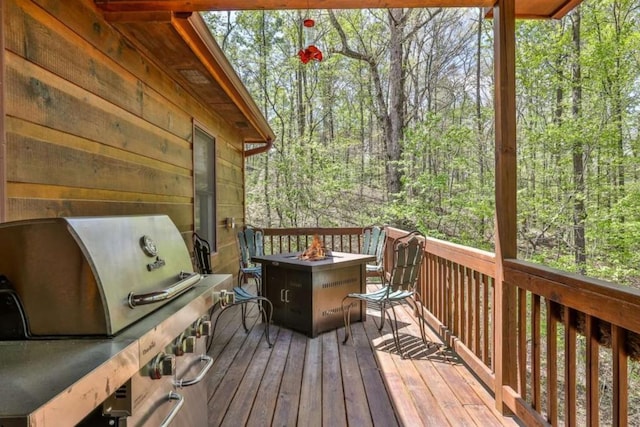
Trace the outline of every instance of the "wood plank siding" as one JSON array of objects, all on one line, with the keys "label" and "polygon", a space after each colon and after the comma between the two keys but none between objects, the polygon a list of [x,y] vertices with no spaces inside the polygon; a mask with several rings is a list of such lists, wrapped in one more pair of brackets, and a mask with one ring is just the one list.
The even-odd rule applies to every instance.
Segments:
[{"label": "wood plank siding", "polygon": [[[216,139],[216,151],[218,248],[225,256],[214,256],[215,271],[235,273],[237,269],[235,235],[224,227],[224,217],[234,217],[241,223],[244,215],[244,170],[243,147],[244,137],[230,121],[238,120],[238,114],[230,109],[228,116],[213,110],[207,103],[194,95],[194,90],[176,79],[153,53],[132,37],[132,32],[142,32],[143,25],[114,24],[107,22],[91,0],[74,0],[73,5],[57,0],[9,0],[3,2],[4,68],[4,125],[6,149],[5,171],[6,211],[3,219],[8,221],[43,217],[136,214],[168,214],[189,243],[194,224],[193,201],[194,190],[192,137],[195,122]],[[150,38],[169,31],[176,37],[158,39],[169,51],[181,52],[179,59],[185,61],[190,49],[168,22],[146,26]],[[191,53],[190,64],[197,62],[197,57]],[[222,88],[216,87],[214,93],[222,93]]]},{"label": "wood plank siding", "polygon": [[[5,109],[5,85],[4,72],[5,68],[4,64],[5,60],[5,55],[0,55],[0,222],[6,221],[6,142],[4,125]],[[5,52],[4,45],[5,35],[4,37],[5,27],[5,5],[4,2],[0,5],[0,52]]]}]

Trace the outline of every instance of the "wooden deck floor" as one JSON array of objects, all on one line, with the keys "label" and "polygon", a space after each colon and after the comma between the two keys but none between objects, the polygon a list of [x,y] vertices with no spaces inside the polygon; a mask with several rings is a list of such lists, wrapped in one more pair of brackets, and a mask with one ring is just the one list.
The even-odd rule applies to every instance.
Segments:
[{"label": "wooden deck floor", "polygon": [[[209,353],[216,361],[208,376],[209,401],[209,426],[258,426],[378,426],[519,426],[514,419],[502,416],[495,410],[493,397],[450,351],[437,346],[425,347],[420,339],[418,326],[408,312],[401,310],[401,335],[405,351],[410,353],[411,359],[401,359],[395,348],[388,325],[380,334],[371,319],[353,324],[354,339],[343,345],[344,328],[312,338],[277,326],[270,327],[273,347],[269,349],[264,336],[264,324],[257,323],[247,335],[241,325],[238,311],[235,306],[224,314],[226,326],[218,330]],[[379,316],[379,311],[369,310],[368,316]],[[436,341],[436,336],[429,330],[429,338]]]}]

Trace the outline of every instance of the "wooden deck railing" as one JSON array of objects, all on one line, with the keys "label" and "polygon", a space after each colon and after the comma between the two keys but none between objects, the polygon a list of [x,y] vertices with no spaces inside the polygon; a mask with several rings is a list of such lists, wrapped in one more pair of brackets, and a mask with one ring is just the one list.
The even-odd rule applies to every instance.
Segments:
[{"label": "wooden deck railing", "polygon": [[[517,294],[515,337],[502,337],[501,343],[515,339],[517,350],[514,360],[502,360],[517,370],[517,381],[513,384],[497,384],[494,369],[497,357],[503,357],[503,352],[495,351],[496,331],[506,329],[494,326],[496,304],[495,281],[496,260],[494,254],[427,237],[425,249],[426,255],[419,287],[424,309],[424,318],[458,354],[475,374],[492,390],[501,387],[502,402],[497,402],[499,409],[505,408],[513,412],[527,425],[633,425],[640,423],[637,413],[629,411],[631,398],[636,405],[636,397],[630,395],[635,379],[630,373],[630,363],[640,359],[640,291],[516,260],[505,260],[504,265],[505,284],[516,289]],[[330,249],[357,253],[361,243],[360,228],[312,229],[265,229],[267,253],[303,250],[317,233]],[[387,251],[391,251],[393,241],[406,232],[387,227]],[[611,373],[605,375],[607,365]]]},{"label": "wooden deck railing", "polygon": [[271,228],[263,229],[265,238],[265,254],[272,254],[302,251],[307,248],[313,239],[314,235],[318,235],[326,249],[342,252],[357,253],[362,244],[362,228],[356,227],[349,228],[291,228],[283,229]]}]

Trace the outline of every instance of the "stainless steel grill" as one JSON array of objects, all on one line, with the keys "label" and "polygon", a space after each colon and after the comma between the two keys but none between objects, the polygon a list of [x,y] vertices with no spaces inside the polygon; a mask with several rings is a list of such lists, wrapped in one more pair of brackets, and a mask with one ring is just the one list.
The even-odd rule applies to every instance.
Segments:
[{"label": "stainless steel grill", "polygon": [[[0,416],[2,427],[17,425],[99,425],[98,420],[111,422],[104,425],[168,425],[172,420],[180,426],[188,418],[189,425],[206,425],[206,395],[202,381],[212,363],[205,353],[204,341],[209,329],[208,309],[217,301],[219,291],[232,287],[230,275],[202,275],[194,273],[188,250],[180,233],[168,216],[139,216],[54,218],[0,224],[0,303],[5,307],[0,314]],[[198,408],[188,401],[198,399]]]}]

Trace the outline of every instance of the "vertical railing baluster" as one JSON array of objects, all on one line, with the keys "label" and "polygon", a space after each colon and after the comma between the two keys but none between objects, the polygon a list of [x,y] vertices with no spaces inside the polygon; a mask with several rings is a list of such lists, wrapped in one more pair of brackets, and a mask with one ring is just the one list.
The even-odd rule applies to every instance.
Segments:
[{"label": "vertical railing baluster", "polygon": [[443,317],[443,290],[445,279],[445,273],[444,260],[438,257],[438,272],[439,270],[438,279],[438,285],[436,290],[437,296],[437,316],[444,324],[446,321]]},{"label": "vertical railing baluster", "polygon": [[517,330],[518,352],[518,391],[522,398],[526,400],[527,388],[526,380],[527,364],[527,295],[526,290],[519,288],[517,290],[518,312],[518,325]]},{"label": "vertical railing baluster", "polygon": [[445,261],[446,267],[446,275],[444,293],[444,318],[448,329],[451,330],[452,323],[451,314],[451,290],[453,286],[453,282],[452,265],[451,261],[447,260]]},{"label": "vertical railing baluster", "polygon": [[628,378],[627,353],[625,349],[625,333],[624,329],[615,325],[611,325],[612,345],[613,369],[613,426],[627,426],[628,422]]},{"label": "vertical railing baluster", "polygon": [[442,282],[442,317],[444,320],[444,324],[448,329],[451,325],[451,321],[449,318],[449,291],[451,284],[451,261],[445,259],[442,263],[444,275],[444,279]]},{"label": "vertical railing baluster", "polygon": [[461,336],[461,316],[462,310],[461,303],[462,305],[461,288],[460,271],[460,267],[457,263],[452,265],[454,281],[452,303],[453,311],[452,315],[453,319],[453,334],[459,337]]},{"label": "vertical railing baluster", "polygon": [[441,299],[440,303],[441,307],[441,316],[442,322],[448,329],[450,325],[447,318],[447,308],[446,304],[447,294],[447,289],[449,277],[448,261],[446,259],[442,259],[441,266],[442,264],[442,277],[440,293]]},{"label": "vertical railing baluster", "polygon": [[466,316],[467,311],[465,294],[466,290],[465,282],[466,278],[465,272],[466,268],[459,264],[457,264],[458,284],[457,304],[458,314],[457,318],[458,328],[458,335],[464,344],[468,346],[468,342],[465,339],[467,334],[465,330]]},{"label": "vertical railing baluster", "polygon": [[470,321],[471,317],[471,312],[473,311],[473,307],[470,303],[469,297],[471,289],[473,285],[472,274],[473,276],[473,270],[460,264],[460,274],[462,277],[462,293],[459,295],[462,299],[462,311],[461,315],[462,319],[462,325],[465,345],[469,347],[469,342],[473,335]]},{"label": "vertical railing baluster", "polygon": [[557,362],[558,358],[557,343],[557,316],[555,312],[555,303],[546,299],[547,309],[547,403],[548,407],[547,412],[547,421],[554,426],[558,425],[558,399]]},{"label": "vertical railing baluster", "polygon": [[428,307],[431,312],[435,313],[436,290],[437,270],[437,266],[435,257],[428,253],[427,257],[429,265],[429,279],[427,284],[428,290]]},{"label": "vertical railing baluster", "polygon": [[[474,331],[473,338],[473,350],[476,355],[480,355],[480,332],[481,328],[480,305],[480,285],[485,276],[476,271],[474,273],[473,288],[473,299],[475,302],[475,309],[473,315],[473,327]],[[484,317],[487,317],[486,311]],[[471,299],[471,293],[470,295],[470,301]]]},{"label": "vertical railing baluster", "polygon": [[565,305],[564,312],[565,353],[565,418],[565,425],[569,427],[575,426],[577,422],[576,417],[576,366],[577,368],[576,339],[575,311]]},{"label": "vertical railing baluster", "polygon": [[586,414],[588,426],[599,426],[599,345],[597,339],[597,324],[596,319],[589,315],[585,315],[586,356]]},{"label": "vertical railing baluster", "polygon": [[[466,268],[459,264],[457,264],[459,289],[458,296],[458,307],[459,311],[458,322],[459,336],[465,336],[465,327],[467,307],[466,308],[465,290],[466,292],[465,281],[465,272]],[[462,340],[466,344],[464,345],[468,345],[466,341]]]},{"label": "vertical railing baluster", "polygon": [[466,320],[468,331],[467,337],[468,345],[477,356],[479,353],[479,349],[477,345],[477,341],[479,337],[478,333],[477,333],[479,326],[480,313],[476,311],[479,307],[479,301],[474,297],[476,290],[477,284],[474,279],[474,269],[468,268],[466,272],[466,280],[467,284],[466,295],[465,297],[468,302],[469,311],[466,314],[467,319]]},{"label": "vertical railing baluster", "polygon": [[531,359],[532,371],[532,406],[537,412],[541,412],[542,408],[541,401],[541,322],[541,300],[540,295],[532,294],[531,320],[532,342],[532,355]]},{"label": "vertical railing baluster", "polygon": [[494,282],[484,274],[482,278],[483,288],[483,359],[486,365],[493,369],[494,365],[494,358],[492,353],[493,349],[493,340],[490,328],[491,322],[490,305],[490,301],[492,301],[492,292],[490,292],[490,287]]}]

